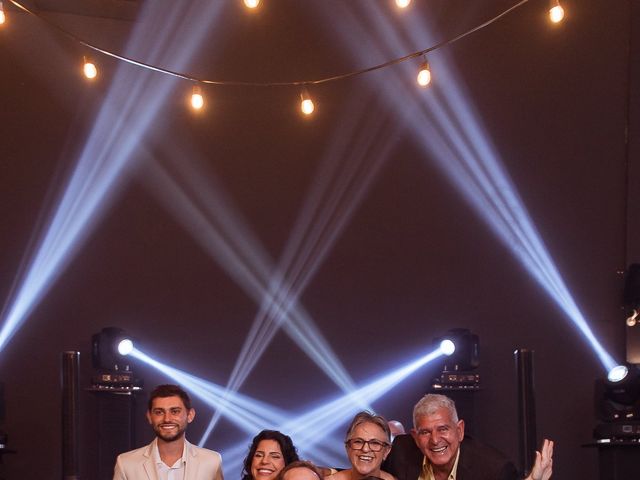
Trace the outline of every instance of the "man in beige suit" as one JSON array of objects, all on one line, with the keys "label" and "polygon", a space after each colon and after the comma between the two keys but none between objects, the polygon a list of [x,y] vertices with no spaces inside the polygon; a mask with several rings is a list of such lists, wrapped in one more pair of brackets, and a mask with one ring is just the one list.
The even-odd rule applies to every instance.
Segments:
[{"label": "man in beige suit", "polygon": [[223,480],[222,464],[220,454],[214,451],[198,447],[185,440],[185,432],[188,424],[192,422],[195,416],[195,411],[191,406],[191,402],[187,393],[176,385],[159,385],[150,395],[148,409],[146,416],[157,437],[147,446],[118,455],[115,467],[113,480]]}]

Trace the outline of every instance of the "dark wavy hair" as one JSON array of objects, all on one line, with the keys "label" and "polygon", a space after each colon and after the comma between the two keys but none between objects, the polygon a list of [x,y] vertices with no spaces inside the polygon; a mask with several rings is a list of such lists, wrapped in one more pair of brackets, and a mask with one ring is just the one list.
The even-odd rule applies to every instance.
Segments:
[{"label": "dark wavy hair", "polygon": [[253,480],[251,472],[251,464],[259,443],[263,440],[273,440],[278,443],[282,452],[285,466],[299,459],[297,451],[290,437],[278,431],[272,430],[263,430],[254,437],[250,446],[249,451],[243,462],[242,480]]},{"label": "dark wavy hair", "polygon": [[165,398],[169,397],[176,396],[180,397],[186,409],[189,410],[191,409],[191,400],[188,394],[180,387],[176,385],[168,384],[157,386],[150,394],[148,402],[148,410],[151,411],[152,406],[154,398]]}]

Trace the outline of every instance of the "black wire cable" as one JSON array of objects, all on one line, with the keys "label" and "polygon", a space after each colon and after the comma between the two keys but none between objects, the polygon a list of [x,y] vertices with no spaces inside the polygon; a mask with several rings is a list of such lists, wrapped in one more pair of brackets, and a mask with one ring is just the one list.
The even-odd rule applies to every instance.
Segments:
[{"label": "black wire cable", "polygon": [[103,49],[80,38],[39,14],[31,10],[15,0],[7,0],[18,8],[38,18],[57,31],[86,47],[102,54],[134,65],[143,68],[197,83],[213,85],[230,86],[270,87],[283,86],[303,86],[324,84],[353,77],[392,66],[423,55],[454,43],[492,24],[528,2],[530,0],[521,0],[496,16],[461,34],[422,50],[416,51],[400,57],[366,68],[337,75],[313,80],[278,82],[256,82],[213,80],[200,78],[181,72],[174,71],[149,64]]}]

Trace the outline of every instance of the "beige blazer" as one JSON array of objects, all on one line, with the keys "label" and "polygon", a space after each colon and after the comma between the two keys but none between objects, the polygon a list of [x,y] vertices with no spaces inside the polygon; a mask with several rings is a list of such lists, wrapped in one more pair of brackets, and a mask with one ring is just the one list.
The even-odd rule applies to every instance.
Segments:
[{"label": "beige blazer", "polygon": [[[158,480],[152,452],[158,439],[154,439],[149,445],[121,454],[117,458],[114,470],[113,480]],[[185,475],[185,480],[223,480],[222,462],[220,453],[192,445],[185,438],[185,447],[187,451],[187,457]]]}]

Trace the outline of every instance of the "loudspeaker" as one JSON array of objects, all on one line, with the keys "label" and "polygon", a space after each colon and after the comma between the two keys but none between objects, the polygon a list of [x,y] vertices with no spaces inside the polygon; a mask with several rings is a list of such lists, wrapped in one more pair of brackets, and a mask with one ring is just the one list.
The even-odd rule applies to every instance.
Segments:
[{"label": "loudspeaker", "polygon": [[640,446],[637,442],[615,443],[598,446],[599,454],[599,480],[630,480],[638,478],[638,465],[640,465]]},{"label": "loudspeaker", "polygon": [[79,352],[71,351],[63,352],[62,359],[62,454],[63,476],[63,480],[75,480],[79,479],[79,436],[78,436],[79,424]]},{"label": "loudspeaker", "polygon": [[0,381],[0,424],[4,424],[6,416],[5,396],[4,389],[4,383]]},{"label": "loudspeaker", "polygon": [[126,392],[91,390],[95,401],[93,410],[96,423],[94,427],[98,437],[98,444],[95,453],[97,464],[97,472],[90,476],[94,480],[112,480],[117,455],[135,448],[136,401],[135,392],[130,391]]},{"label": "loudspeaker", "polygon": [[535,453],[537,446],[536,417],[534,380],[534,363],[533,358],[534,352],[526,349],[517,349],[514,353],[516,365],[518,397],[519,450],[520,466],[521,473],[525,476],[528,475],[535,461]]}]

